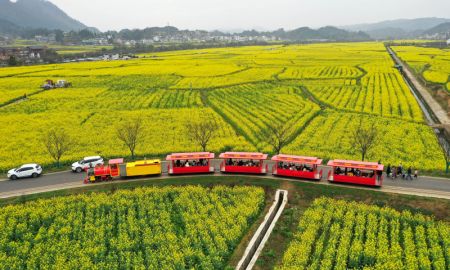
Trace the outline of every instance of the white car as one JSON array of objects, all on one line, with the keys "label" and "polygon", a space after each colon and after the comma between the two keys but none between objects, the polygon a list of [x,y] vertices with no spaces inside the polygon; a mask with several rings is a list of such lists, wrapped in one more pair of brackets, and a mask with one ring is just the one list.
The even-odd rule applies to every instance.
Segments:
[{"label": "white car", "polygon": [[79,173],[91,167],[94,167],[98,165],[103,165],[104,163],[103,158],[99,156],[92,156],[90,157],[86,157],[79,161],[72,164],[71,168],[73,172],[75,172]]},{"label": "white car", "polygon": [[21,178],[33,177],[34,178],[39,177],[42,173],[42,167],[38,164],[25,164],[21,166],[22,167],[12,169],[8,171],[7,176],[9,179],[14,180]]}]

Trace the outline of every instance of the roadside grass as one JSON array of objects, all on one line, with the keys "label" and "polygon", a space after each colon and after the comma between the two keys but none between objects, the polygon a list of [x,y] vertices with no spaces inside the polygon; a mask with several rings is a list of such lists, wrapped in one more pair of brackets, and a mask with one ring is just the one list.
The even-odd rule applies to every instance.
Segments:
[{"label": "roadside grass", "polygon": [[270,207],[276,189],[286,189],[289,193],[288,203],[257,262],[254,269],[271,269],[279,263],[291,239],[303,212],[308,208],[315,199],[323,196],[338,199],[361,202],[381,206],[391,207],[400,211],[407,210],[414,213],[419,213],[427,215],[432,215],[438,220],[450,222],[450,200],[380,192],[375,190],[350,188],[342,185],[319,185],[312,183],[300,181],[289,181],[281,179],[275,181],[268,178],[237,176],[198,176],[163,179],[153,179],[131,182],[111,182],[103,184],[87,185],[83,187],[22,196],[0,200],[0,206],[23,203],[43,198],[50,198],[84,193],[101,192],[112,193],[119,189],[132,189],[144,186],[160,186],[173,185],[177,186],[188,185],[200,185],[206,187],[211,187],[217,185],[224,185],[231,186],[240,185],[259,186],[265,189],[266,197],[266,205],[264,210],[249,229],[230,258],[227,269],[233,269],[239,260],[251,238]]}]

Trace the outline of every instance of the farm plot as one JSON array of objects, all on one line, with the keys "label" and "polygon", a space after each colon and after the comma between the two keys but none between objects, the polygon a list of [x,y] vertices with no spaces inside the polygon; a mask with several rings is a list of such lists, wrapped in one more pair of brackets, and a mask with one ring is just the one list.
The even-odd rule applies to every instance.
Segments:
[{"label": "farm plot", "polygon": [[276,269],[392,269],[448,269],[450,265],[449,257],[450,231],[449,225],[419,214],[415,215],[408,212],[400,212],[387,208],[381,208],[360,203],[333,200],[326,198],[316,200],[305,212],[301,218],[296,232],[293,239],[284,255],[281,263]]},{"label": "farm plot", "polygon": [[252,187],[229,187],[217,186],[211,189],[194,186],[185,187],[143,188],[116,191],[112,194],[100,193],[43,199],[23,204],[3,207],[0,212],[0,225],[2,229],[0,233],[0,269],[195,269],[224,269],[228,259],[248,228],[257,217],[264,205],[264,192],[262,188]]},{"label": "farm plot", "polygon": [[259,149],[268,150],[267,140],[270,128],[287,126],[291,126],[290,131],[292,136],[297,135],[298,130],[304,127],[306,123],[316,115],[320,109],[318,105],[308,101],[301,95],[301,91],[298,87],[287,84],[281,85],[275,85],[268,83],[262,83],[260,84],[250,84],[227,88],[212,90],[208,96],[208,100],[213,108],[249,141]]},{"label": "farm plot", "polygon": [[[396,51],[397,55],[411,67],[413,68],[416,73],[422,75],[426,81],[439,84],[445,85],[450,82],[450,50],[446,49],[431,48],[410,46],[393,46],[392,48]],[[448,86],[446,90],[450,90]]]},{"label": "farm plot", "polygon": [[[76,63],[0,69],[0,121],[7,131],[0,134],[0,172],[27,162],[38,162],[45,166],[52,166],[53,162],[45,152],[41,137],[44,129],[56,126],[65,128],[76,141],[76,145],[62,158],[65,163],[89,155],[98,154],[108,158],[127,156],[128,152],[115,136],[115,127],[126,119],[141,116],[145,118],[147,139],[137,148],[138,156],[161,156],[169,152],[194,151],[201,150],[188,137],[185,123],[201,117],[210,117],[220,125],[218,134],[208,147],[210,151],[234,150],[239,151],[272,151],[267,142],[268,132],[273,127],[291,127],[290,145],[282,151],[288,154],[314,154],[324,158],[343,157],[359,160],[359,156],[347,137],[350,129],[340,124],[325,124],[324,116],[335,120],[334,115],[353,117],[350,127],[355,128],[360,118],[376,123],[384,133],[370,159],[386,162],[412,164],[422,170],[441,169],[445,160],[431,129],[423,125],[423,117],[418,105],[406,86],[382,43],[318,44],[283,46],[257,46],[192,50],[147,54],[136,60]],[[73,83],[73,88],[52,90],[36,93],[45,79],[65,79]],[[25,95],[29,95],[27,99],[5,106],[1,106]],[[319,135],[325,130],[337,140],[331,142],[327,136]]]},{"label": "farm plot", "polygon": [[313,119],[305,129],[291,144],[287,146],[285,151],[290,152],[301,153],[305,155],[317,156],[328,159],[338,158],[343,159],[357,160],[361,158],[357,149],[352,144],[351,131],[356,129],[360,123],[367,126],[374,125],[380,135],[379,141],[371,152],[369,152],[368,158],[375,161],[379,160],[384,164],[403,164],[403,166],[411,166],[415,168],[425,168],[431,170],[439,170],[443,169],[444,164],[440,161],[444,158],[437,142],[437,139],[428,126],[420,123],[407,122],[400,120],[350,113],[341,113],[329,110]]}]

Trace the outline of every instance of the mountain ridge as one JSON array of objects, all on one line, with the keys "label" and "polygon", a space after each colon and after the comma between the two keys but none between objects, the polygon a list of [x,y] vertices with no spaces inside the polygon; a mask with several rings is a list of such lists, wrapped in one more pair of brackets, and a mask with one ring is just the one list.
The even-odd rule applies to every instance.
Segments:
[{"label": "mountain ridge", "polygon": [[77,31],[88,28],[87,26],[69,16],[65,12],[49,1],[45,0],[17,0],[16,2],[12,2],[9,0],[0,0],[0,17],[3,21],[7,21],[22,28],[43,28],[51,30],[55,30],[57,29],[65,31]]}]

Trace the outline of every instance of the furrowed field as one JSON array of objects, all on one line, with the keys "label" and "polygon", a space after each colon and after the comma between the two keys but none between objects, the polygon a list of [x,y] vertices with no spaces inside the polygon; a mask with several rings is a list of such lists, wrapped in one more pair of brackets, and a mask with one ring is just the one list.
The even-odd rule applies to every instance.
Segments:
[{"label": "furrowed field", "polygon": [[[115,127],[124,119],[140,116],[145,120],[145,142],[136,149],[139,156],[162,156],[171,152],[201,150],[188,138],[185,122],[202,117],[210,117],[219,124],[220,130],[207,149],[216,152],[227,150],[246,151],[271,151],[266,138],[269,127],[279,124],[293,126],[290,143],[283,152],[304,155],[317,155],[326,159],[337,158],[360,159],[359,152],[350,143],[350,132],[362,120],[364,125],[375,124],[380,130],[381,140],[368,156],[370,160],[413,166],[423,170],[438,170],[444,167],[445,159],[432,130],[426,126],[420,109],[381,43],[351,43],[345,44],[328,44],[226,48],[171,52],[143,55],[141,59],[124,61],[77,63],[0,69],[0,104],[8,104],[0,107],[0,124],[3,128],[0,138],[0,171],[27,162],[38,162],[48,166],[53,163],[42,145],[42,135],[49,127],[64,127],[76,141],[76,147],[62,159],[66,164],[87,155],[99,154],[108,157],[129,156],[127,149],[116,138]],[[55,79],[67,79],[73,83],[74,88],[40,91],[39,86],[48,78]],[[25,94],[29,95],[26,100],[19,100]]]},{"label": "furrowed field", "polygon": [[332,200],[333,199],[322,198],[315,201],[305,212],[301,218],[293,239],[284,255],[281,263],[276,269],[408,269],[450,269],[450,232],[448,224],[441,222],[437,222],[430,218],[419,214],[414,215],[408,212],[398,212],[389,208],[381,208],[360,203]]},{"label": "furrowed field", "polygon": [[112,194],[98,193],[43,199],[23,204],[2,207],[0,214],[0,269],[224,269],[230,256],[251,224],[264,206],[264,189],[256,187],[231,187],[217,186],[211,189],[195,186],[184,187],[144,188],[117,191]]},{"label": "furrowed field", "polygon": [[450,50],[446,49],[431,48],[408,46],[393,46],[393,48],[401,59],[407,62],[410,67],[418,74],[421,74],[426,81],[443,85],[450,92]]}]

